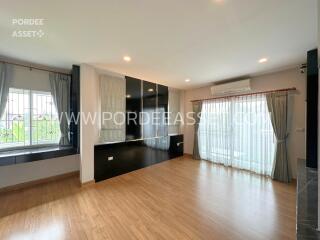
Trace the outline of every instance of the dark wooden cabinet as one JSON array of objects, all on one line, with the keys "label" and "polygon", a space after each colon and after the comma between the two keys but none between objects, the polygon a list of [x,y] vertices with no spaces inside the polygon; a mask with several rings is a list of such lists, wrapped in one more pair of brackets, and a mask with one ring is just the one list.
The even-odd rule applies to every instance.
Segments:
[{"label": "dark wooden cabinet", "polygon": [[140,139],[142,136],[142,131],[140,121],[140,113],[142,109],[142,93],[141,91],[142,81],[138,79],[126,76],[126,140]]},{"label": "dark wooden cabinet", "polygon": [[317,168],[317,157],[318,151],[317,147],[318,143],[318,64],[317,49],[313,49],[307,53],[307,95],[306,126],[306,163],[307,167]]},{"label": "dark wooden cabinet", "polygon": [[142,122],[143,130],[143,138],[152,138],[157,136],[157,125],[153,124],[152,120],[156,111],[157,107],[157,85],[154,83],[143,81],[143,124]]},{"label": "dark wooden cabinet", "polygon": [[131,141],[125,142],[96,145],[94,149],[94,174],[96,182],[103,180],[126,173],[142,168],[158,163],[174,158],[178,157],[183,155],[183,135],[176,135],[174,136],[169,136],[144,140]]},{"label": "dark wooden cabinet", "polygon": [[157,126],[157,136],[167,136],[168,134],[168,97],[169,95],[167,86],[159,85],[158,83],[157,88],[157,110],[158,114],[159,122]]},{"label": "dark wooden cabinet", "polygon": [[[150,138],[168,135],[167,117],[168,105],[168,87],[150,82],[126,76],[126,139],[127,141],[144,138]],[[156,119],[156,123],[151,119]]]},{"label": "dark wooden cabinet", "polygon": [[182,156],[184,152],[184,135],[181,134],[181,135],[170,136],[170,147],[169,149],[170,155],[172,158]]},{"label": "dark wooden cabinet", "polygon": [[168,124],[167,120],[168,104],[168,95],[169,97],[168,87],[154,83],[126,76],[126,142],[100,144],[95,146],[94,151],[94,171],[95,181],[99,181],[142,168],[154,164],[173,158],[178,157],[183,155],[183,135],[168,136]]}]

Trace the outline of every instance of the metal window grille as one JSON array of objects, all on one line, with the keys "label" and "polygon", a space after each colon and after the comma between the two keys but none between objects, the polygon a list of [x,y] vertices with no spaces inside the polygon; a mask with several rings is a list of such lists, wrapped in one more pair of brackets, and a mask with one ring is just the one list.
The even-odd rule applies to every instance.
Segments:
[{"label": "metal window grille", "polygon": [[59,118],[52,99],[50,92],[43,92],[21,89],[10,88],[4,116],[0,120],[0,149],[26,147],[37,145],[45,145],[58,144],[60,137]]}]

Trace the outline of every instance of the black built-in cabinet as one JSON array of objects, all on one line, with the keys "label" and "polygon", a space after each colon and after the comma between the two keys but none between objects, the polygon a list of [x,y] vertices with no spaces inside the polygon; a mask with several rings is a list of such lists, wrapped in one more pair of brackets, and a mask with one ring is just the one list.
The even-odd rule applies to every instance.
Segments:
[{"label": "black built-in cabinet", "polygon": [[168,87],[150,82],[126,76],[126,141],[145,138],[151,138],[168,135],[167,117],[168,105]]},{"label": "black built-in cabinet", "polygon": [[154,83],[143,81],[143,104],[142,102],[143,108],[143,138],[152,138],[157,136],[157,128],[156,124],[152,124],[152,119],[154,116],[152,115],[156,112],[157,108],[157,85]]},{"label": "black built-in cabinet", "polygon": [[168,102],[169,98],[168,87],[166,86],[160,85],[156,85],[158,86],[157,91],[158,96],[157,105],[157,111],[159,114],[159,122],[157,130],[157,136],[167,136],[168,134]]},{"label": "black built-in cabinet", "polygon": [[142,81],[138,79],[126,76],[126,141],[130,140],[139,139],[142,137],[142,131],[140,123],[140,113],[142,109],[142,90],[141,92]]},{"label": "black built-in cabinet", "polygon": [[317,156],[318,148],[317,150],[318,140],[318,64],[317,49],[315,49],[307,52],[307,83],[306,85],[307,95],[306,126],[306,163],[307,167],[317,168]]},{"label": "black built-in cabinet", "polygon": [[[183,135],[168,136],[168,124],[167,120],[168,102],[168,95],[169,97],[168,87],[126,76],[126,141],[118,143],[108,143],[95,146],[94,153],[94,170],[95,180],[99,181],[138,169],[173,158],[178,157],[183,155]],[[150,121],[155,117],[156,121]],[[132,120],[137,116],[136,121]]]},{"label": "black built-in cabinet", "polygon": [[[183,154],[183,135],[174,135],[176,136],[171,136],[156,138],[153,139],[154,143],[150,146],[149,141],[142,140],[96,145],[94,149],[94,177],[96,182],[100,181],[123,174],[161,162],[184,155]],[[167,149],[163,149],[163,141],[170,141]]]}]

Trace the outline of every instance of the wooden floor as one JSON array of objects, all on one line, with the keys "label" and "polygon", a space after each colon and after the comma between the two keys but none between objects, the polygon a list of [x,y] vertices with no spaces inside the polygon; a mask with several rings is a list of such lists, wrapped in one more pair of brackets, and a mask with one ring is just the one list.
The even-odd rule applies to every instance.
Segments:
[{"label": "wooden floor", "polygon": [[54,239],[162,239],[219,239],[246,239],[267,239],[274,240],[295,239],[295,184],[286,185],[246,172],[220,166],[204,161],[196,161],[185,157],[165,162],[83,188],[79,187],[78,179],[74,177],[10,193],[2,193],[0,197],[0,239],[20,240],[39,239],[43,240]]}]

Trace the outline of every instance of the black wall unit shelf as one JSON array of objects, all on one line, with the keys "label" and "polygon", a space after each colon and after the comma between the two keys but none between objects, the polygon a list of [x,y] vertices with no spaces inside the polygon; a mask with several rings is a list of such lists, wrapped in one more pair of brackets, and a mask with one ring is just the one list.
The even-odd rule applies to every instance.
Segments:
[{"label": "black wall unit shelf", "polygon": [[[168,109],[168,87],[150,82],[126,76],[126,137],[126,141],[144,138],[150,138],[168,135],[168,129],[166,120],[168,116],[166,116]],[[155,112],[160,113],[156,116],[159,117],[158,124],[152,124],[152,122],[147,120],[152,118]],[[143,119],[141,119],[140,112],[143,112]],[[137,115],[136,121],[131,120]],[[142,122],[144,123],[143,125],[139,124]],[[161,114],[164,112],[166,114]]]},{"label": "black wall unit shelf", "polygon": [[[178,157],[183,155],[183,135],[176,135],[151,139],[145,140],[138,140],[125,142],[96,145],[94,149],[94,177],[96,182],[100,181],[145,167],[171,159]],[[167,147],[165,150],[163,142],[168,143]]]},{"label": "black wall unit shelf", "polygon": [[144,120],[143,129],[143,138],[149,138],[156,137],[157,135],[157,131],[156,133],[157,128],[155,124],[152,124],[152,115],[157,109],[157,85],[154,83],[143,81],[143,107],[144,117],[143,122]]},{"label": "black wall unit shelf", "polygon": [[318,138],[317,134],[318,132],[318,80],[318,58],[317,49],[315,49],[307,52],[307,97],[306,102],[307,100],[306,123],[306,167],[317,168],[317,152]]},{"label": "black wall unit shelf", "polygon": [[[126,76],[126,123],[127,121],[126,128],[126,140],[140,139],[142,136],[142,131],[140,123],[140,117],[139,113],[141,112],[142,108],[142,95],[141,88],[142,84],[141,80],[134,78]],[[137,116],[136,121],[132,120]]]},{"label": "black wall unit shelf", "polygon": [[[169,97],[168,87],[154,83],[126,76],[126,141],[114,143],[103,143],[95,146],[94,151],[94,171],[95,181],[100,181],[122,174],[183,155],[183,135],[168,135],[168,125],[166,116],[168,109],[168,95]],[[152,121],[153,118],[157,118],[156,122]],[[132,120],[137,115],[136,121]]]},{"label": "black wall unit shelf", "polygon": [[157,88],[157,111],[159,114],[158,118],[159,117],[160,118],[157,131],[157,136],[167,136],[168,134],[168,113],[167,115],[168,109],[168,105],[169,95],[168,88],[167,86],[159,85],[158,83]]}]

